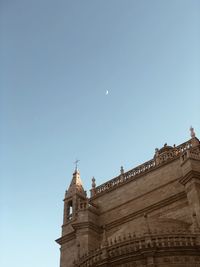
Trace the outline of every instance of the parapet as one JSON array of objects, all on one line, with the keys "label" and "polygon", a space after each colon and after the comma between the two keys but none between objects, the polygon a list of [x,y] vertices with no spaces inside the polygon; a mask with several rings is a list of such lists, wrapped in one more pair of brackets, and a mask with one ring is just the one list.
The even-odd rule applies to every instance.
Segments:
[{"label": "parapet", "polygon": [[93,184],[91,192],[91,198],[95,198],[101,195],[106,192],[114,189],[142,175],[166,164],[176,159],[180,158],[182,162],[188,157],[192,157],[200,160],[200,142],[195,136],[193,138],[177,146],[168,146],[166,143],[161,149],[157,149],[156,148],[154,158],[126,172],[121,171],[120,175],[96,187],[94,180],[93,179]]}]

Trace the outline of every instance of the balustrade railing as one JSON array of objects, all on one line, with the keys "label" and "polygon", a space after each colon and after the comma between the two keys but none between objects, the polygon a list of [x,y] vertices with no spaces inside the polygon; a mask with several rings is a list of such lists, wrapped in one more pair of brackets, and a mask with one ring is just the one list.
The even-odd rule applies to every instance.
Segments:
[{"label": "balustrade railing", "polygon": [[101,262],[105,258],[109,258],[111,259],[115,257],[120,256],[127,255],[131,253],[133,254],[139,252],[143,250],[153,249],[172,248],[177,249],[181,247],[196,247],[200,245],[197,239],[199,237],[193,234],[181,233],[176,234],[174,233],[168,233],[166,234],[157,234],[145,235],[141,237],[137,237],[134,235],[129,234],[128,236],[120,237],[108,240],[107,246],[103,246],[82,256],[82,257],[78,259],[75,266],[83,267],[90,266],[96,266],[95,263]]},{"label": "balustrade railing", "polygon": [[81,200],[78,204],[78,211],[84,211],[89,209],[90,210],[94,210],[92,211],[98,212],[97,207],[98,209],[98,206],[91,202],[87,199],[85,200]]},{"label": "balustrade railing", "polygon": [[[127,181],[133,179],[138,176],[155,168],[167,162],[168,161],[175,159],[186,153],[192,148],[192,144],[191,140],[188,141],[178,146],[174,146],[174,147],[157,155],[155,154],[154,158],[134,168],[116,177],[97,187],[93,190],[93,196],[95,196],[104,192],[112,188],[114,188],[121,184],[125,183]],[[189,153],[193,153],[193,156],[199,159],[200,157],[200,153],[198,149],[198,152],[192,152],[192,151]]]}]

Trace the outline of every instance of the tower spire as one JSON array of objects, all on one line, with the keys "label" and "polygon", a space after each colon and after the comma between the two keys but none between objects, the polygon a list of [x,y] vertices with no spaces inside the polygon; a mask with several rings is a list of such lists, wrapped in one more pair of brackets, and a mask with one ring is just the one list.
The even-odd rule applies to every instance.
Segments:
[{"label": "tower spire", "polygon": [[82,179],[81,181],[80,173],[77,167],[77,164],[74,172],[73,175],[69,188],[68,188],[66,196],[67,198],[72,197],[78,194],[79,195],[85,196],[85,192],[83,186]]},{"label": "tower spire", "polygon": [[194,128],[191,126],[190,128],[190,132],[191,138],[195,138],[196,135],[195,134]]},{"label": "tower spire", "polygon": [[75,219],[77,213],[78,207],[78,203],[81,201],[79,200],[84,200],[88,197],[86,195],[86,191],[84,191],[83,185],[80,177],[80,173],[77,167],[77,163],[78,163],[76,160],[76,167],[69,187],[67,191],[66,192],[64,202],[64,224],[72,220],[73,219]]},{"label": "tower spire", "polygon": [[81,161],[77,159],[74,163],[75,165],[75,172],[79,171],[78,170],[78,162]]}]

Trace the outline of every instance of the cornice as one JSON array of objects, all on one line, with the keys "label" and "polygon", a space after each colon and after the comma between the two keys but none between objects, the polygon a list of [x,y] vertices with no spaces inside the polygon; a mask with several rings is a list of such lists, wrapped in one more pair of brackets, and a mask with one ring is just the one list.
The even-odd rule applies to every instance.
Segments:
[{"label": "cornice", "polygon": [[117,206],[107,210],[99,214],[101,215],[114,210],[122,206],[127,205],[127,204],[132,202],[145,196],[154,192],[156,192],[156,191],[169,185],[179,181],[182,178],[180,177],[178,178],[177,178],[173,180],[169,181],[169,182],[159,186],[153,189],[138,196],[133,198],[132,199],[122,203],[122,204],[117,205]]},{"label": "cornice", "polygon": [[91,222],[79,222],[81,223],[76,223],[72,224],[72,228],[73,227],[75,231],[83,229],[89,229],[94,231],[98,233],[101,233],[101,228],[97,225]]},{"label": "cornice", "polygon": [[91,222],[84,222],[80,223],[72,223],[71,226],[73,227],[74,231],[59,238],[55,240],[59,245],[62,245],[74,239],[75,240],[76,238],[77,230],[85,229],[89,229],[94,231],[99,234],[100,233],[102,232],[101,228],[93,223]]},{"label": "cornice", "polygon": [[106,225],[106,229],[109,230],[113,228],[121,225],[127,222],[131,221],[135,218],[142,216],[143,216],[144,213],[148,213],[147,214],[154,211],[171,204],[179,200],[186,198],[186,194],[185,191],[183,191],[166,199],[149,206],[139,210],[121,218],[107,224]]},{"label": "cornice", "polygon": [[75,194],[67,197],[64,197],[63,201],[65,202],[66,201],[73,200],[74,196],[77,196],[81,198],[82,199],[86,199],[86,195],[85,197],[82,193],[79,193],[78,190]]},{"label": "cornice", "polygon": [[75,231],[73,232],[72,232],[61,237],[56,240],[55,240],[59,245],[63,245],[65,243],[70,241],[71,240],[75,239],[76,237]]},{"label": "cornice", "polygon": [[182,166],[187,162],[193,160],[191,161],[195,161],[199,162],[200,160],[196,158],[194,158],[190,156],[188,157],[179,165]]},{"label": "cornice", "polygon": [[200,172],[199,172],[192,170],[189,172],[184,176],[179,179],[179,181],[182,185],[186,186],[185,185],[192,180],[196,179],[199,180],[200,183]]}]

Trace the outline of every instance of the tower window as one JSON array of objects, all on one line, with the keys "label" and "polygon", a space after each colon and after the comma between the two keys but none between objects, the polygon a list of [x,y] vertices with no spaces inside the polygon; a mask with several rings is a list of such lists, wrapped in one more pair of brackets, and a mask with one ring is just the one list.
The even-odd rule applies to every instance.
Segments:
[{"label": "tower window", "polygon": [[67,219],[70,220],[72,219],[73,209],[73,205],[72,200],[68,202],[67,211]]}]

